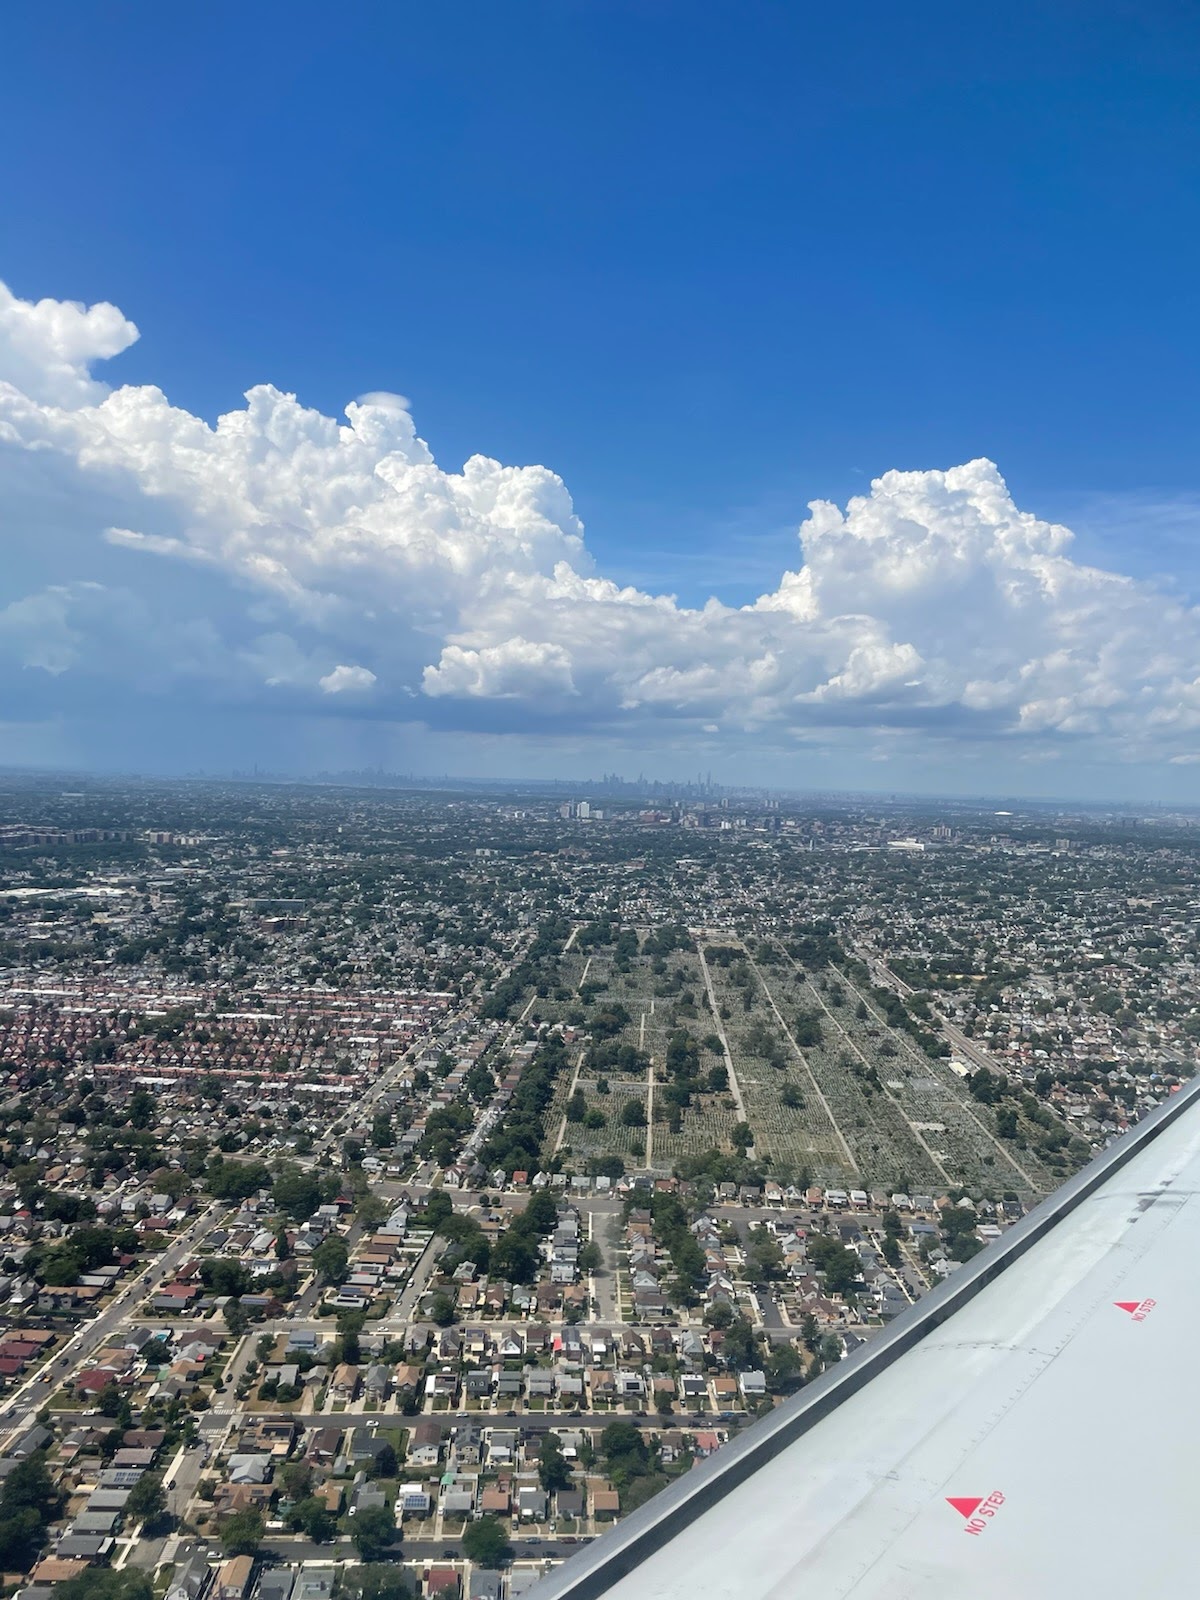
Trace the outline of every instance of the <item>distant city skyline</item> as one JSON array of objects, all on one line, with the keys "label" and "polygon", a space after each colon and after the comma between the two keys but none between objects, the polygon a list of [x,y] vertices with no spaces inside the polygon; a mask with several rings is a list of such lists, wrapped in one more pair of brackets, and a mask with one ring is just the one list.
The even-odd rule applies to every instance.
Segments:
[{"label": "distant city skyline", "polygon": [[1129,794],[1107,798],[1065,794],[1028,795],[1006,790],[945,792],[922,790],[779,786],[758,783],[704,784],[695,777],[548,776],[535,778],[498,774],[406,773],[371,770],[299,773],[258,769],[166,771],[0,766],[0,787],[78,780],[86,786],[74,797],[84,802],[91,797],[87,784],[142,783],[165,786],[261,786],[272,789],[372,791],[391,793],[435,794],[441,789],[466,795],[504,793],[516,800],[537,797],[569,800],[616,799],[619,804],[666,806],[674,801],[691,807],[719,804],[750,812],[785,806],[794,811],[855,805],[883,810],[917,808],[970,815],[1015,816],[1020,810],[1082,816],[1095,812],[1107,817],[1200,814],[1200,800],[1145,799]]}]

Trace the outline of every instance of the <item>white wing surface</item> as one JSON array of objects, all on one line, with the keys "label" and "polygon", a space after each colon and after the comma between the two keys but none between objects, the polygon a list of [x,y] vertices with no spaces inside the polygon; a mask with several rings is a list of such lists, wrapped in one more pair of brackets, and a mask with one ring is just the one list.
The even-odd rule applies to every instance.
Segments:
[{"label": "white wing surface", "polygon": [[1200,1298],[1200,1079],[1186,1088],[871,1344],[544,1580],[533,1593],[541,1600],[835,1600],[1061,1600],[1075,1595],[1130,1600],[1200,1593]]}]

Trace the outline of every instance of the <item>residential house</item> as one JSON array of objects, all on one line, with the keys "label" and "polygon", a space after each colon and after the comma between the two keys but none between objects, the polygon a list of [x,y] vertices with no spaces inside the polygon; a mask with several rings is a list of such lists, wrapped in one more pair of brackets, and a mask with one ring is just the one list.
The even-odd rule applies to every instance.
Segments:
[{"label": "residential house", "polygon": [[490,1397],[493,1380],[491,1369],[474,1368],[466,1371],[463,1378],[465,1398],[469,1399],[480,1400]]},{"label": "residential house", "polygon": [[397,1515],[425,1517],[429,1514],[431,1503],[430,1494],[424,1486],[418,1483],[401,1484],[397,1492],[396,1503]]},{"label": "residential house", "polygon": [[594,1480],[591,1485],[592,1516],[599,1521],[613,1521],[620,1513],[619,1493],[605,1480]]},{"label": "residential house", "polygon": [[244,1555],[231,1558],[223,1563],[218,1569],[214,1585],[213,1594],[214,1600],[244,1600],[249,1588],[255,1562],[251,1556]]},{"label": "residential house", "polygon": [[556,1498],[556,1514],[561,1519],[582,1519],[585,1513],[585,1505],[583,1493],[579,1488],[573,1486],[557,1490]]},{"label": "residential house", "polygon": [[546,1492],[538,1485],[520,1485],[517,1490],[517,1516],[524,1521],[544,1521],[547,1515],[548,1503]]},{"label": "residential house", "polygon": [[357,1395],[359,1384],[359,1368],[355,1365],[343,1363],[336,1367],[331,1377],[331,1392],[336,1399],[346,1402],[352,1401]]},{"label": "residential house", "polygon": [[294,1569],[287,1567],[271,1568],[264,1572],[260,1580],[256,1600],[291,1600],[296,1574]]},{"label": "residential house", "polygon": [[317,1428],[309,1437],[306,1452],[306,1459],[316,1465],[331,1465],[336,1458],[341,1440],[342,1430],[335,1426]]},{"label": "residential house", "polygon": [[437,1422],[424,1420],[416,1423],[411,1431],[408,1448],[408,1460],[411,1465],[423,1467],[436,1466],[442,1455],[442,1429]]},{"label": "residential house", "polygon": [[443,1517],[466,1518],[473,1514],[475,1501],[474,1489],[470,1480],[459,1480],[452,1484],[445,1485],[442,1490],[440,1504]]}]

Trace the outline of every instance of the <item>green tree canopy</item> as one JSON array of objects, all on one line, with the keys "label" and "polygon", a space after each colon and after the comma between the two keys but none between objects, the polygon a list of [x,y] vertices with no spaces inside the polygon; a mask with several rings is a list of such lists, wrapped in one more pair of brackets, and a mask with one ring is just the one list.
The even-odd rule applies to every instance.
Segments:
[{"label": "green tree canopy", "polygon": [[292,1164],[286,1164],[280,1169],[272,1187],[272,1201],[278,1208],[295,1221],[304,1221],[311,1217],[321,1203],[321,1186],[316,1174]]},{"label": "green tree canopy", "polygon": [[568,1487],[571,1480],[571,1469],[563,1453],[561,1443],[556,1432],[549,1431],[543,1435],[542,1446],[539,1462],[539,1476],[542,1487],[549,1492]]},{"label": "green tree canopy", "polygon": [[45,1542],[48,1525],[55,1519],[61,1507],[61,1498],[52,1481],[43,1452],[37,1452],[23,1461],[4,1479],[0,1494],[0,1567],[7,1571],[23,1571],[32,1563]]},{"label": "green tree canopy", "polygon": [[404,1568],[389,1562],[378,1562],[349,1569],[343,1577],[343,1592],[360,1600],[412,1600],[412,1584]]},{"label": "green tree canopy", "polygon": [[310,1258],[314,1268],[327,1283],[338,1283],[345,1277],[349,1261],[349,1250],[345,1240],[336,1235],[331,1235],[313,1250]]},{"label": "green tree canopy", "polygon": [[227,1519],[221,1531],[221,1543],[226,1556],[256,1555],[264,1536],[264,1520],[260,1512],[251,1508],[234,1514]]},{"label": "green tree canopy", "polygon": [[116,1570],[109,1568],[93,1567],[76,1577],[54,1586],[56,1597],[63,1597],[67,1600],[153,1600],[153,1589],[149,1575],[132,1567]]},{"label": "green tree canopy", "polygon": [[499,1567],[507,1560],[511,1553],[507,1531],[496,1517],[483,1517],[467,1524],[463,1534],[462,1543],[465,1556],[477,1566],[494,1569]]},{"label": "green tree canopy", "polygon": [[166,1511],[167,1501],[161,1473],[146,1473],[135,1484],[126,1503],[125,1514],[131,1521],[152,1522]]},{"label": "green tree canopy", "polygon": [[302,1532],[315,1543],[331,1542],[337,1533],[337,1521],[323,1501],[312,1495],[297,1501],[290,1511],[288,1519],[293,1530]]},{"label": "green tree canopy", "polygon": [[373,1506],[359,1510],[355,1518],[352,1536],[353,1542],[361,1558],[368,1563],[381,1560],[387,1550],[400,1537],[393,1515],[386,1507]]}]

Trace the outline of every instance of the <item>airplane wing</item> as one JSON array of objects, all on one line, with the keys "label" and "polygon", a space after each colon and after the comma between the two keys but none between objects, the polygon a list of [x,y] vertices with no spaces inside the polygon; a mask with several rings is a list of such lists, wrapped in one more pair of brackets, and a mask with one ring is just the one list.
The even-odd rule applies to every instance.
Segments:
[{"label": "airplane wing", "polygon": [[836,1600],[1061,1600],[1078,1595],[1126,1600],[1194,1594],[1200,1586],[1200,1367],[1190,1348],[1200,1330],[1200,1088],[1198,1078],[1114,1144],[1048,1200],[866,1346],[536,1585],[531,1600]]}]

